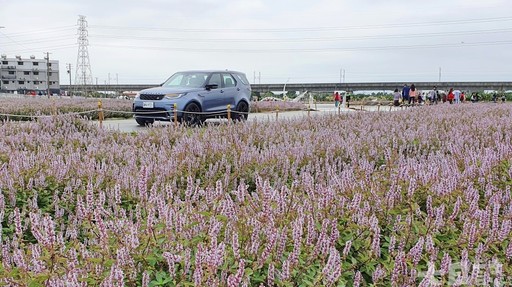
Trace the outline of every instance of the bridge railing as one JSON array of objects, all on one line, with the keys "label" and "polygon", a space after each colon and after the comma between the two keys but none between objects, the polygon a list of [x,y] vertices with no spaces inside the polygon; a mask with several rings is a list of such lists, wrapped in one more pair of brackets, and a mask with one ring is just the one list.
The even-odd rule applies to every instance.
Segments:
[{"label": "bridge railing", "polygon": [[[338,90],[348,90],[352,91],[357,90],[377,91],[388,90],[401,89],[405,83],[403,82],[369,82],[365,83],[286,83],[286,90],[291,91],[331,92]],[[447,89],[452,88],[462,90],[478,91],[489,90],[512,90],[512,81],[497,81],[493,82],[417,82],[413,84],[420,90],[430,90],[435,86],[439,89]],[[128,91],[136,91],[159,86],[159,84],[121,84],[117,85],[89,85],[85,86],[69,85],[61,85],[61,89],[66,91],[73,90],[78,91],[82,90],[93,91],[99,91],[107,89],[111,90]],[[285,84],[251,84],[252,91],[257,92],[282,91]],[[409,85],[412,83],[406,83]]]}]

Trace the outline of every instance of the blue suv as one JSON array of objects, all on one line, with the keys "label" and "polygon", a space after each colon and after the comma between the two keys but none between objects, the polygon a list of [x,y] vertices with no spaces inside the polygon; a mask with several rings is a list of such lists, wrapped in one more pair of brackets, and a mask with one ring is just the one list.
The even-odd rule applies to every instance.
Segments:
[{"label": "blue suv", "polygon": [[231,118],[246,121],[250,108],[251,87],[244,73],[233,71],[213,70],[215,71],[190,71],[178,72],[173,75],[160,86],[143,90],[135,97],[133,105],[134,118],[139,125],[151,124],[155,121],[172,121],[174,116],[174,108],[176,103],[178,121],[193,125],[201,125],[207,118],[222,117],[227,117],[227,106],[231,106]]}]

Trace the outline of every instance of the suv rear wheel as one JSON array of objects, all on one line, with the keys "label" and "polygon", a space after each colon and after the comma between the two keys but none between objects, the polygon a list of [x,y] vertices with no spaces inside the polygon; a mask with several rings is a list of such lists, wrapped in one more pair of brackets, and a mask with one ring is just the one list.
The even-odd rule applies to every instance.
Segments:
[{"label": "suv rear wheel", "polygon": [[238,120],[243,121],[247,120],[249,111],[249,105],[244,101],[240,101],[237,106],[236,109],[237,112],[234,118]]}]

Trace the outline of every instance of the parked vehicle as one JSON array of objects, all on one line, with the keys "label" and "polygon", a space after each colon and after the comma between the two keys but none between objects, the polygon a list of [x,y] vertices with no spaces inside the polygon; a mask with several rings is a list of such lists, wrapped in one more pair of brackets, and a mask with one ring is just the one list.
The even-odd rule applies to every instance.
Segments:
[{"label": "parked vehicle", "polygon": [[228,71],[215,70],[211,71],[188,71],[178,72],[173,75],[159,87],[142,90],[136,96],[133,103],[134,118],[139,125],[151,124],[155,121],[172,121],[174,116],[174,107],[176,103],[178,121],[193,125],[200,125],[208,118],[221,117],[227,117],[227,106],[231,106],[231,118],[241,120],[246,120],[250,109],[251,88],[245,74],[237,71]]}]

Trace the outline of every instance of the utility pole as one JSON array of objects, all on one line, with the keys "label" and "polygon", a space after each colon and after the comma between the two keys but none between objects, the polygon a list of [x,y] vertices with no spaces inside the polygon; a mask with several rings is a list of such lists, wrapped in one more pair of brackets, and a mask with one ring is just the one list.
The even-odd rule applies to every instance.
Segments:
[{"label": "utility pole", "polygon": [[259,72],[259,84],[261,84],[261,72]]},{"label": "utility pole", "polygon": [[72,84],[71,80],[72,76],[71,71],[72,67],[73,66],[69,63],[66,64],[67,68],[67,72],[69,75],[69,90],[68,92],[70,97],[72,97],[72,90],[71,86]]},{"label": "utility pole", "polygon": [[439,76],[438,81],[441,82],[441,67],[439,67]]},{"label": "utility pole", "polygon": [[49,54],[51,53],[47,52],[46,53],[46,57],[47,71],[46,75],[47,83],[47,97],[50,98],[50,73],[51,67],[50,69]]}]

